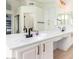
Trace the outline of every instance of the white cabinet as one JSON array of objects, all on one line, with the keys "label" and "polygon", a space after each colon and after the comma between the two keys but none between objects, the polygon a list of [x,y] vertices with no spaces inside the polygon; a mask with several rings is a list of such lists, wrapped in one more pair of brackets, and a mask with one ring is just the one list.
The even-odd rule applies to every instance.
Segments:
[{"label": "white cabinet", "polygon": [[26,48],[28,47],[21,48],[17,50],[16,51],[16,59],[53,59],[53,45],[51,41],[49,40],[50,41],[39,42],[41,43],[35,46],[33,44],[32,47],[28,49]]},{"label": "white cabinet", "polygon": [[32,47],[34,48],[26,49],[18,50],[16,53],[16,59],[36,59],[37,55],[36,51],[36,47]]},{"label": "white cabinet", "polygon": [[23,52],[22,59],[36,59],[36,50],[37,49],[33,48],[27,51]]},{"label": "white cabinet", "polygon": [[42,51],[42,58],[40,59],[53,59],[53,43],[50,41],[45,41],[47,42],[43,42],[41,45]]}]

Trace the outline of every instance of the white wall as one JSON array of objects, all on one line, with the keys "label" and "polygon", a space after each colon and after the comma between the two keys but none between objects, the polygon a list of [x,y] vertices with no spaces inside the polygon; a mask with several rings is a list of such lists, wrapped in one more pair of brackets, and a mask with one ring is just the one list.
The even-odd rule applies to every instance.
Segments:
[{"label": "white wall", "polygon": [[37,18],[36,16],[37,20],[37,30],[42,31],[44,31],[44,24],[45,26],[44,21],[44,8],[42,7],[38,7],[37,10],[36,15],[37,13]]},{"label": "white wall", "polygon": [[[55,26],[56,14],[56,9],[55,4],[50,4],[52,3],[45,5],[44,10],[45,11],[44,15],[45,25],[45,29],[48,30],[52,30]],[[48,24],[49,23],[51,24]]]},{"label": "white wall", "polygon": [[6,10],[6,14],[12,14],[12,11],[10,10]]}]

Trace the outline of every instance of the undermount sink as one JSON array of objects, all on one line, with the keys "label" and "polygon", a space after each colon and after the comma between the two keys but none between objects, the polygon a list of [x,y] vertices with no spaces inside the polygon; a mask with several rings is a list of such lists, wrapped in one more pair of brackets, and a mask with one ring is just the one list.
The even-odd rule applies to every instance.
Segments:
[{"label": "undermount sink", "polygon": [[28,33],[26,33],[23,35],[27,38],[39,37],[40,36],[45,35],[43,33],[31,32],[31,33],[30,37],[28,35]]}]

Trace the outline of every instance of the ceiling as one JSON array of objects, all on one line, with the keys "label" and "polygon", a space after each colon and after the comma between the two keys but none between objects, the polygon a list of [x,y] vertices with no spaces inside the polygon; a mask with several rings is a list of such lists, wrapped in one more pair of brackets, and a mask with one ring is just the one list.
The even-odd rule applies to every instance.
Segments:
[{"label": "ceiling", "polygon": [[16,4],[16,2],[21,3],[25,0],[23,0],[6,0],[6,8],[7,10],[11,10],[11,5],[13,2],[14,1],[14,4]]},{"label": "ceiling", "polygon": [[[18,3],[30,1],[34,1],[42,3],[48,3],[56,1],[54,0],[13,0],[18,2],[20,2]],[[12,0],[6,0],[6,9],[11,10],[11,6]]]},{"label": "ceiling", "polygon": [[[30,1],[34,1],[44,3],[50,3],[55,1],[57,0],[14,0],[20,2],[26,1],[24,2]],[[6,0],[11,2],[13,0]]]}]

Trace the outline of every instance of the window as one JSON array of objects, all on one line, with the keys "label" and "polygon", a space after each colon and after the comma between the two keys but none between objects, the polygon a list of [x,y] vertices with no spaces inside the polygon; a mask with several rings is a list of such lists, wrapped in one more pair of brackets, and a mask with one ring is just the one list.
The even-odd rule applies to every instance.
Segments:
[{"label": "window", "polygon": [[12,15],[8,14],[6,16],[6,34],[11,34],[11,16]]}]

